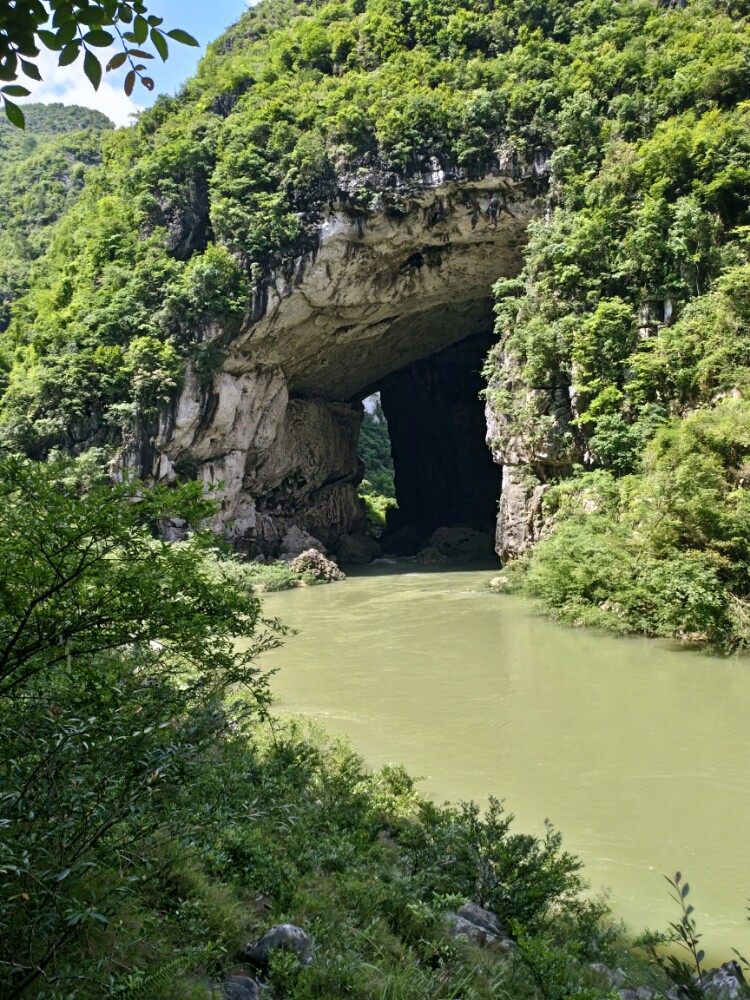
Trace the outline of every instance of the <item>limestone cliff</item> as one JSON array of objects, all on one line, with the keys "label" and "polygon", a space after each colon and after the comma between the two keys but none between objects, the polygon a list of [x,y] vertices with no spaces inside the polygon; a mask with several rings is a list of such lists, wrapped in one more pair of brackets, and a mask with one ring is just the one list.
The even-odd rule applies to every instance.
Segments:
[{"label": "limestone cliff", "polygon": [[[150,479],[171,483],[185,468],[208,485],[222,484],[219,526],[240,552],[277,556],[289,531],[298,527],[335,551],[344,537],[364,531],[364,516],[355,490],[362,474],[356,454],[362,398],[388,378],[460,341],[488,335],[492,329],[491,285],[498,276],[518,274],[526,227],[535,210],[534,190],[541,169],[535,168],[525,175],[497,174],[474,180],[447,178],[439,170],[382,193],[363,209],[342,181],[336,198],[319,215],[316,249],[261,282],[241,325],[213,324],[207,339],[223,352],[223,365],[206,386],[190,367],[179,397],[161,417],[155,433],[142,430],[126,449],[122,460]],[[459,354],[443,365],[443,385],[451,366],[472,365],[477,381],[469,396],[476,402],[481,354],[471,364]],[[413,445],[422,431],[413,421]],[[402,379],[401,393],[414,391]]]}]

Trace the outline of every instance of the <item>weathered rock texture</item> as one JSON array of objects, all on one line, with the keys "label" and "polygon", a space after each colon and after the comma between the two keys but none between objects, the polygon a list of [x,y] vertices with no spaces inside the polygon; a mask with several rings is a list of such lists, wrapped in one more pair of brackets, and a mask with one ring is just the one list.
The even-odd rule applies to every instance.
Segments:
[{"label": "weathered rock texture", "polygon": [[[251,302],[243,324],[215,322],[204,338],[224,351],[223,369],[206,386],[189,370],[181,394],[159,424],[131,444],[122,460],[148,479],[167,482],[191,476],[217,487],[222,507],[217,524],[238,549],[251,555],[280,555],[291,529],[301,529],[335,553],[345,535],[349,546],[364,533],[364,514],[355,491],[363,473],[356,455],[362,398],[394,373],[407,369],[390,393],[398,434],[439,457],[426,465],[423,474],[436,480],[420,486],[405,466],[399,470],[407,509],[424,508],[420,529],[425,536],[440,525],[458,522],[488,527],[493,522],[500,481],[486,455],[475,463],[483,432],[477,400],[479,359],[475,347],[440,356],[449,345],[489,333],[492,321],[491,286],[498,276],[518,273],[528,220],[534,214],[538,167],[525,177],[492,175],[476,181],[447,180],[440,171],[385,193],[366,209],[357,205],[356,178],[343,182],[336,201],[321,212],[317,250],[271,276]],[[474,508],[468,498],[480,464],[483,482]],[[430,381],[437,387],[446,411],[429,404]],[[449,398],[452,376],[472,398]],[[435,355],[439,357],[422,371],[414,363]],[[429,495],[445,497],[446,510],[429,501]]]},{"label": "weathered rock texture", "polygon": [[489,384],[486,407],[487,442],[494,460],[503,470],[503,486],[497,521],[496,550],[503,560],[520,556],[543,535],[547,526],[543,510],[543,498],[551,481],[570,472],[574,463],[583,461],[582,443],[574,429],[575,401],[567,384],[530,390],[523,382],[516,359],[509,352],[501,352],[496,359],[495,374]]},{"label": "weathered rock texture", "polygon": [[248,963],[263,972],[267,971],[272,953],[279,950],[289,952],[296,956],[300,966],[310,966],[313,961],[313,952],[312,943],[307,933],[300,927],[290,924],[280,924],[272,927],[257,940],[246,945],[241,951],[239,956],[242,961]]},{"label": "weathered rock texture", "polygon": [[485,947],[495,945],[505,950],[509,950],[515,946],[507,931],[493,913],[469,901],[454,912],[450,911],[443,916],[448,932],[452,936],[463,936],[474,943]]}]

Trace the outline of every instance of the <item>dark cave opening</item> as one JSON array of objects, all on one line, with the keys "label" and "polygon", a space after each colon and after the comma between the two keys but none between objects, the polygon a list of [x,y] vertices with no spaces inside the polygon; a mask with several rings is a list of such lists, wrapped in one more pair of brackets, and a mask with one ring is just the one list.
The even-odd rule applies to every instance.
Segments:
[{"label": "dark cave opening", "polygon": [[492,556],[494,531],[501,486],[501,469],[495,464],[485,443],[486,425],[480,393],[484,385],[481,375],[484,360],[494,338],[489,330],[471,336],[423,360],[411,364],[383,379],[378,386],[382,409],[387,422],[395,473],[395,490],[398,506],[388,511],[387,528],[380,541],[384,552],[411,556],[430,543],[431,536],[439,528],[469,528],[486,536],[486,556]]}]

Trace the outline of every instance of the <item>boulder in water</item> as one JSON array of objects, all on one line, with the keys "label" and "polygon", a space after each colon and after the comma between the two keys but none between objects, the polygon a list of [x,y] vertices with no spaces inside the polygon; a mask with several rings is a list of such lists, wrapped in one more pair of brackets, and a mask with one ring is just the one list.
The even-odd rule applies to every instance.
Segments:
[{"label": "boulder in water", "polygon": [[345,580],[345,575],[334,561],[329,559],[316,549],[312,548],[303,552],[289,563],[289,567],[293,572],[301,574],[310,574],[318,580],[326,582]]}]

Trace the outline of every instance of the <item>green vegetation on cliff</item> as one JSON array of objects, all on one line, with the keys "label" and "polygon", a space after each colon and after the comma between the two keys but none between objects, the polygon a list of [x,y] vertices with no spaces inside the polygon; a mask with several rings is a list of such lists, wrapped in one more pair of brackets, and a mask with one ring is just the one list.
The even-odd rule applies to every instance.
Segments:
[{"label": "green vegetation on cliff", "polygon": [[89,169],[100,164],[102,134],[113,125],[104,115],[91,109],[53,105],[28,105],[26,131],[21,132],[4,118],[0,118],[0,302],[0,332],[9,325],[12,303],[27,290],[31,265],[47,250],[53,226],[79,196]]},{"label": "green vegetation on cliff", "polygon": [[[725,394],[737,394],[740,413],[748,381],[747,321],[750,57],[750,33],[745,6],[697,0],[674,6],[647,0],[597,0],[544,4],[416,0],[264,0],[211,47],[195,78],[174,98],[160,98],[133,128],[103,137],[103,169],[91,172],[79,198],[76,166],[61,171],[50,158],[31,168],[55,229],[9,196],[9,254],[3,294],[12,317],[0,344],[0,429],[5,447],[42,458],[58,447],[77,453],[153,432],[158,414],[180,387],[188,361],[207,384],[222,362],[222,345],[262,301],[268,274],[315,246],[319,215],[335,194],[366,214],[384,190],[438,169],[461,178],[494,171],[537,174],[547,207],[531,225],[523,279],[498,283],[500,344],[488,363],[489,399],[506,417],[506,428],[533,446],[554,437],[558,462],[534,470],[548,480],[599,469],[603,496],[593,517],[574,510],[577,486],[562,490],[558,530],[633,553],[639,593],[614,597],[616,579],[571,595],[556,593],[546,568],[558,559],[565,533],[541,545],[528,584],[569,618],[605,620],[658,634],[697,634],[731,647],[745,645],[744,607],[750,591],[742,521],[746,451],[739,440],[716,441],[731,423],[714,405]],[[694,456],[715,479],[704,495],[711,528],[679,512],[680,530],[651,532],[634,497],[661,488],[671,462],[689,480],[680,449],[696,435],[678,422],[700,408],[713,429]],[[681,589],[665,581],[691,578],[708,595],[696,615],[677,615]],[[99,141],[86,138],[96,149],[33,154],[94,163]]]},{"label": "green vegetation on cliff", "polygon": [[551,439],[556,455],[552,465],[531,462],[548,482],[575,475],[547,496],[544,507],[557,526],[530,558],[528,589],[569,620],[658,635],[699,638],[730,649],[748,645],[747,602],[750,592],[750,565],[746,526],[750,344],[748,301],[750,197],[750,92],[744,71],[749,33],[744,9],[716,10],[697,4],[670,10],[635,3],[621,9],[594,33],[599,41],[575,67],[581,87],[563,101],[555,118],[548,213],[531,224],[525,271],[519,281],[497,283],[500,342],[487,363],[490,400],[509,422],[508,433],[519,435],[543,456]]}]

